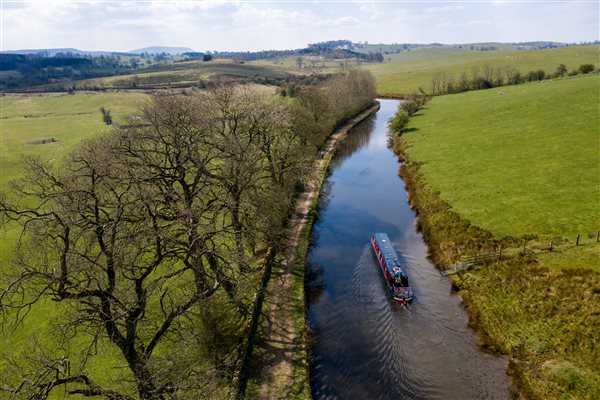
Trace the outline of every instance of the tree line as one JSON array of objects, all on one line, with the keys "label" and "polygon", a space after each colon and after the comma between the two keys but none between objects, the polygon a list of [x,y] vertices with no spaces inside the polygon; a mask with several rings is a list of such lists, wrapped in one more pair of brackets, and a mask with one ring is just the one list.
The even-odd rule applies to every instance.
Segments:
[{"label": "tree line", "polygon": [[[10,362],[2,390],[17,398],[44,399],[57,393],[114,399],[172,399],[221,398],[230,379],[245,318],[262,264],[261,254],[278,243],[292,208],[294,194],[312,175],[313,162],[331,130],[339,123],[370,105],[375,95],[374,80],[367,71],[351,70],[335,74],[319,84],[303,87],[291,104],[261,97],[243,87],[226,84],[186,95],[169,92],[157,93],[139,111],[140,119],[83,143],[59,167],[35,157],[26,161],[25,174],[10,194],[0,194],[1,223],[19,224],[21,233],[10,268],[5,268],[0,291],[0,309],[5,329],[25,321],[30,310],[42,303],[68,306],[57,322],[55,348],[43,340],[28,349],[29,359]],[[89,361],[103,345],[114,349],[119,381],[110,383],[90,374]]]},{"label": "tree line", "polygon": [[0,71],[16,71],[18,74],[0,73],[0,88],[6,88],[10,89],[78,79],[84,79],[122,74],[155,64],[173,62],[173,57],[165,53],[151,55],[143,52],[139,57],[123,54],[115,54],[94,56],[67,52],[57,54],[51,57],[44,54],[17,54],[3,53],[0,57]]},{"label": "tree line", "polygon": [[395,113],[388,121],[388,130],[391,141],[392,140],[408,130],[410,122],[410,118],[419,111],[424,104],[430,99],[426,95],[413,93],[408,95],[404,101],[400,103]]},{"label": "tree line", "polygon": [[566,75],[572,76],[580,73],[586,74],[596,70],[593,64],[581,64],[578,69],[568,72],[567,67],[563,64],[559,64],[554,72],[549,74],[545,71],[541,69],[531,71],[524,75],[512,65],[498,66],[494,66],[486,63],[481,66],[477,65],[473,65],[470,72],[463,72],[456,78],[451,72],[438,72],[432,77],[431,84],[431,94],[438,95],[457,93],[473,90],[487,89],[507,85],[513,85],[533,81],[562,77]]}]

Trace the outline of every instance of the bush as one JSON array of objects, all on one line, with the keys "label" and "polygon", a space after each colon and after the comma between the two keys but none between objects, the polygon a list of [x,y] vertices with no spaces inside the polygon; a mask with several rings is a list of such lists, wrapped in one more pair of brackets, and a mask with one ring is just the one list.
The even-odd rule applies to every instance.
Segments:
[{"label": "bush", "polygon": [[594,69],[594,65],[592,64],[583,64],[579,66],[579,70],[582,74],[586,74],[592,72]]},{"label": "bush", "polygon": [[101,107],[100,110],[102,114],[102,118],[104,123],[107,125],[111,125],[112,123],[112,117],[110,114],[110,110],[105,109],[105,107]]},{"label": "bush", "polygon": [[400,107],[399,108],[392,118],[389,119],[388,124],[388,128],[391,134],[396,136],[401,134],[402,132],[406,130],[410,121],[410,117],[408,113]]},{"label": "bush", "polygon": [[410,116],[414,115],[420,108],[420,104],[415,100],[407,100],[402,103],[400,107]]},{"label": "bush", "polygon": [[537,81],[542,80],[545,78],[545,74],[546,75],[544,70],[538,69],[540,70],[534,71],[530,71],[527,76],[527,80],[530,81]]}]

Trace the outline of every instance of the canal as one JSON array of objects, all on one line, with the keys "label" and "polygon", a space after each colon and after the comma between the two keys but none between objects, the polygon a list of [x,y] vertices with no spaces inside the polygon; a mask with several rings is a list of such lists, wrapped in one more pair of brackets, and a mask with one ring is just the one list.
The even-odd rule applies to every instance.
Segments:
[{"label": "canal", "polygon": [[[354,128],[339,146],[319,203],[319,217],[312,230],[312,247],[309,253],[306,286],[308,305],[307,315],[311,340],[311,363],[310,370],[312,394],[314,399],[502,399],[509,398],[506,360],[479,351],[473,332],[467,327],[467,316],[460,304],[460,297],[451,293],[450,284],[427,258],[427,248],[416,228],[414,211],[409,207],[403,182],[398,176],[398,160],[386,144],[387,122],[399,104],[397,100],[382,100],[379,112]],[[415,300],[409,307],[394,303],[387,293],[383,278],[369,245],[370,235],[375,232],[387,232],[406,269],[415,293]]]}]

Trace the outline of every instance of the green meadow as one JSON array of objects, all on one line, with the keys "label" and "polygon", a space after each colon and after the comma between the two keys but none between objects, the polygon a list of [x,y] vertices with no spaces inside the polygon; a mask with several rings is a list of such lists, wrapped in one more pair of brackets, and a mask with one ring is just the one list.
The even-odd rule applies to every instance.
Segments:
[{"label": "green meadow", "polygon": [[[376,79],[377,90],[380,95],[399,95],[417,91],[421,86],[426,92],[430,91],[432,77],[438,72],[450,72],[456,80],[463,71],[470,76],[474,65],[481,67],[487,63],[495,67],[513,66],[523,75],[533,70],[543,69],[547,75],[553,74],[559,64],[565,64],[569,71],[577,70],[581,64],[591,63],[598,67],[600,56],[600,46],[578,46],[533,50],[516,50],[516,46],[508,44],[490,43],[478,43],[473,46],[496,46],[499,50],[491,51],[480,51],[470,50],[470,44],[462,45],[445,45],[441,46],[425,45],[412,48],[408,51],[402,50],[396,54],[395,50],[402,49],[402,45],[369,45],[356,51],[365,53],[389,51],[384,56],[384,62],[380,63],[365,62],[354,58],[331,60],[317,55],[283,57],[254,61],[248,64],[258,67],[279,68],[291,73],[329,73],[339,70],[341,65],[368,69]],[[303,58],[302,68],[298,69],[297,58]]]},{"label": "green meadow", "polygon": [[[80,92],[73,95],[63,94],[23,95],[5,95],[0,98],[0,107],[1,111],[0,122],[1,139],[0,148],[1,159],[0,190],[5,190],[9,181],[20,176],[22,168],[22,157],[40,155],[50,159],[59,159],[70,151],[82,140],[110,128],[103,123],[99,108],[104,107],[110,111],[115,122],[126,123],[126,117],[133,114],[137,108],[148,96],[141,93],[102,93]],[[41,140],[55,138],[53,143],[38,144]]]},{"label": "green meadow", "polygon": [[500,237],[530,234],[545,236],[564,236],[573,240],[577,234],[588,235],[599,229],[598,211],[600,192],[597,179],[600,175],[599,154],[600,141],[598,108],[600,76],[596,74],[559,79],[437,97],[412,119],[412,131],[405,135],[412,161],[423,163],[421,170],[427,182],[462,217]]},{"label": "green meadow", "polygon": [[574,46],[568,47],[534,50],[471,51],[466,49],[448,48],[421,48],[407,52],[385,55],[385,63],[365,64],[364,68],[368,69],[376,79],[378,94],[403,94],[415,91],[420,87],[429,93],[432,77],[439,72],[450,72],[456,80],[461,73],[465,72],[470,75],[474,64],[480,66],[487,64],[497,67],[512,65],[523,75],[532,70],[542,69],[548,74],[553,74],[560,63],[566,65],[569,71],[577,69],[581,64],[590,63],[598,65],[600,57],[600,46]]},{"label": "green meadow", "polygon": [[[449,242],[446,250],[463,245],[477,249],[476,237],[467,238],[468,243],[461,243],[460,232],[440,221],[452,220],[444,207],[435,204],[440,198],[463,220],[492,233],[495,238],[511,237],[512,243],[525,243],[537,253],[515,254],[500,262],[452,275],[453,286],[459,290],[482,345],[492,351],[508,355],[512,383],[516,398],[541,399],[592,399],[600,397],[600,375],[598,371],[600,308],[600,244],[595,241],[600,225],[600,145],[599,96],[600,76],[596,74],[543,81],[513,86],[435,97],[411,120],[412,125],[402,137],[410,165],[418,165],[418,180],[423,182],[429,195],[419,194],[425,215],[438,240]],[[546,250],[551,239],[558,245],[551,251]],[[577,233],[581,238],[579,246],[574,243]]]},{"label": "green meadow", "polygon": [[245,79],[259,77],[278,79],[306,73],[298,70],[270,63],[263,65],[256,65],[245,63],[239,63],[229,60],[216,60],[208,62],[189,61],[166,65],[159,65],[143,69],[136,73],[76,81],[66,85],[78,88],[94,87],[105,88],[132,87],[168,87],[172,85],[185,85],[196,86],[199,82],[209,80],[217,76],[236,79]]},{"label": "green meadow", "polygon": [[[108,130],[109,126],[104,124],[99,110],[101,106],[110,110],[114,122],[125,123],[147,96],[141,93],[88,93],[80,92],[73,95],[63,94],[23,95],[3,95],[0,99],[1,118],[0,123],[0,191],[5,192],[10,189],[10,182],[23,175],[23,156],[39,156],[47,160],[60,161],[83,140]],[[58,345],[51,340],[55,335],[56,326],[53,321],[67,310],[47,300],[33,308],[29,318],[13,332],[0,338],[0,374],[10,374],[12,365],[9,357],[26,355],[31,343],[39,339],[48,349]],[[116,360],[112,355],[113,349],[100,343],[97,356],[93,367],[102,383],[116,378],[115,372]],[[17,239],[18,228],[9,226],[0,233],[0,261],[3,271],[9,271],[12,249]],[[48,143],[39,142],[52,138],[56,141]]]}]

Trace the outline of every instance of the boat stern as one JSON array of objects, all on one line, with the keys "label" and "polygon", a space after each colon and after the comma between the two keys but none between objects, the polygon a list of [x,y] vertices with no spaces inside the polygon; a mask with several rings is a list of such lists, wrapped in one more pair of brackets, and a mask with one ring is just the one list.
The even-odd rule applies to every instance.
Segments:
[{"label": "boat stern", "polygon": [[392,295],[393,299],[398,302],[405,304],[410,303],[413,301],[413,293],[412,288],[408,287],[404,287],[406,288],[394,288]]}]

